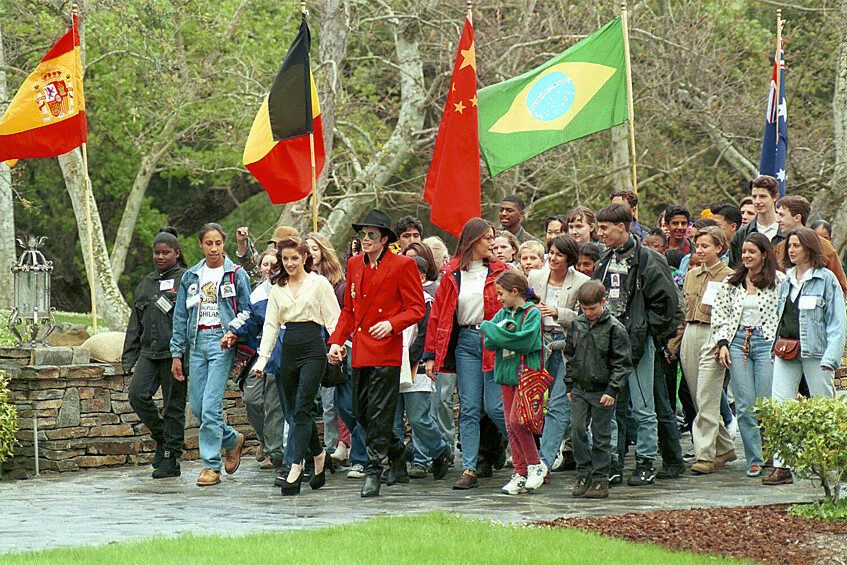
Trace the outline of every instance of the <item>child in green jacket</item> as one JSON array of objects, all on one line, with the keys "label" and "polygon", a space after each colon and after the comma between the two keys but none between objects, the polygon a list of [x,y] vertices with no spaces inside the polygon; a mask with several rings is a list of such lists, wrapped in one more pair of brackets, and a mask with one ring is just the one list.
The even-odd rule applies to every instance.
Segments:
[{"label": "child in green jacket", "polygon": [[541,486],[547,470],[539,455],[532,433],[521,424],[517,400],[521,355],[527,367],[540,370],[542,363],[542,315],[539,309],[533,305],[540,300],[535,296],[528,296],[529,288],[526,277],[515,269],[502,273],[497,279],[495,285],[499,300],[503,307],[492,320],[481,323],[480,330],[485,336],[484,347],[495,352],[494,381],[501,385],[504,414],[515,471],[510,481],[502,488],[502,492],[513,495],[535,490]]}]

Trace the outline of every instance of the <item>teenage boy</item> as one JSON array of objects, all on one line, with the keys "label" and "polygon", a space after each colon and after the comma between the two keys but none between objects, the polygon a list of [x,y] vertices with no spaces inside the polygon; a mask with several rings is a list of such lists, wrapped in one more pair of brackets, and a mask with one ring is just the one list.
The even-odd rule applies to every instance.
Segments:
[{"label": "teenage boy", "polygon": [[776,203],[779,199],[779,188],[778,181],[771,176],[763,175],[749,182],[749,188],[757,214],[755,218],[737,230],[730,243],[729,267],[736,268],[741,257],[741,248],[744,240],[750,233],[757,232],[764,234],[769,238],[774,246],[786,238],[780,233],[779,226],[776,220]]},{"label": "teenage boy", "polygon": [[[805,227],[810,213],[810,204],[808,200],[801,196],[788,195],[781,198],[777,203],[777,221],[781,234],[785,236],[793,230],[801,227]],[[819,241],[822,249],[827,259],[827,268],[835,274],[843,291],[847,294],[847,279],[836,250],[829,240],[819,235]],[[783,270],[791,266],[782,264],[785,242],[784,240],[773,247],[780,267]]]},{"label": "teenage boy", "polygon": [[513,234],[517,240],[519,245],[527,241],[538,241],[538,239],[531,235],[522,227],[521,222],[524,218],[525,214],[525,205],[523,200],[517,195],[508,195],[502,201],[499,208],[499,218],[502,228]]},{"label": "teenage boy", "polygon": [[418,243],[422,242],[423,224],[419,219],[413,216],[405,216],[398,219],[395,225],[395,232],[397,235],[401,254],[413,241]]},{"label": "teenage boy", "polygon": [[730,204],[721,204],[711,209],[713,214],[712,217],[717,224],[724,232],[727,238],[727,241],[731,241],[737,230],[742,224],[742,217],[740,209]]},{"label": "teenage boy", "polygon": [[649,230],[641,227],[637,220],[638,212],[638,196],[633,190],[616,190],[610,196],[610,201],[614,204],[626,204],[630,206],[633,216],[633,220],[630,229],[631,233],[640,237],[643,239],[647,234]]},{"label": "teenage boy", "polygon": [[665,217],[669,228],[668,245],[668,249],[678,249],[688,255],[691,251],[691,247],[689,241],[686,237],[690,222],[691,216],[690,212],[684,206],[678,205],[672,205],[666,210]]},{"label": "teenage boy", "polygon": [[[625,327],[606,310],[606,290],[601,282],[594,280],[584,283],[576,292],[582,312],[571,324],[565,343],[567,397],[571,404],[572,429],[571,433],[578,477],[572,491],[573,497],[602,498],[608,497],[611,456],[611,427],[615,412],[614,406],[619,393],[625,388],[627,379],[632,370],[630,344]],[[593,444],[589,449],[586,430],[590,422]]]},{"label": "teenage boy", "polygon": [[[654,394],[654,339],[662,341],[675,333],[679,320],[679,294],[665,257],[642,245],[640,239],[629,234],[632,217],[629,205],[611,204],[601,209],[597,216],[600,237],[608,248],[596,265],[593,278],[602,282],[607,290],[607,308],[626,328],[631,340],[633,370],[628,379],[628,391],[632,406],[632,413],[637,423],[636,469],[627,482],[632,486],[651,484],[655,480],[654,462],[657,452],[658,433]],[[622,467],[626,446],[626,409],[628,402],[624,387],[618,400],[616,412],[617,432],[617,465]],[[616,471],[612,479],[613,483],[619,482],[620,476]]]}]

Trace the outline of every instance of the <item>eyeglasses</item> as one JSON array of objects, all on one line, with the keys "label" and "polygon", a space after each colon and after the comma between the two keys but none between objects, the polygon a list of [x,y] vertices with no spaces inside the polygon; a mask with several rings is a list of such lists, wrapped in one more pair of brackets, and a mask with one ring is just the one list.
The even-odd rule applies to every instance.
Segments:
[{"label": "eyeglasses", "polygon": [[357,232],[357,236],[359,239],[363,239],[367,238],[373,241],[375,241],[379,239],[381,235],[379,231],[367,231],[361,230]]}]

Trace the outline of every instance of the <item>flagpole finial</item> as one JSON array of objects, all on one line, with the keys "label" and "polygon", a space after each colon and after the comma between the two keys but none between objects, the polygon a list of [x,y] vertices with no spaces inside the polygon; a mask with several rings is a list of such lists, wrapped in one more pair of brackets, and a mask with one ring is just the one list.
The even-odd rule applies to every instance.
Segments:
[{"label": "flagpole finial", "polygon": [[622,0],[621,3],[621,11],[622,13],[626,13],[627,9],[627,4],[625,0]]},{"label": "flagpole finial", "polygon": [[78,13],[78,6],[76,2],[72,3],[72,13],[73,15],[77,15]]},{"label": "flagpole finial", "polygon": [[307,12],[306,6],[306,2],[305,0],[301,0],[300,5],[302,14],[306,14]]}]

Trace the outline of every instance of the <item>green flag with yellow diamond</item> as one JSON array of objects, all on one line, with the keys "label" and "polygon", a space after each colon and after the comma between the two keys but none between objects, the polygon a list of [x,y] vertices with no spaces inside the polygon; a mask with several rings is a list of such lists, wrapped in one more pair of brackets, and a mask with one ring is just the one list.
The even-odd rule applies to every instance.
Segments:
[{"label": "green flag with yellow diamond", "polygon": [[492,176],[558,145],[623,123],[628,117],[624,41],[621,17],[617,17],[599,30],[540,67],[515,78],[478,90],[478,111],[480,148]]}]

